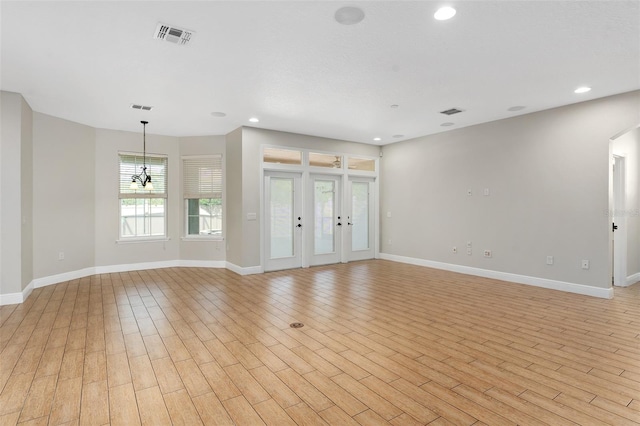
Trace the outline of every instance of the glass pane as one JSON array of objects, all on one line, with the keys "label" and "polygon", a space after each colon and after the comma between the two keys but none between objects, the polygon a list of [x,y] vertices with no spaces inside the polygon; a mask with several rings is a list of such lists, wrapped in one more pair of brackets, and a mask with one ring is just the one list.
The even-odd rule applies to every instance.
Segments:
[{"label": "glass pane", "polygon": [[342,168],[342,158],[341,156],[325,154],[315,153],[309,153],[309,165],[317,167],[338,168]]},{"label": "glass pane", "polygon": [[334,217],[335,203],[335,181],[326,181],[316,180],[314,183],[314,254],[323,254],[335,252]]},{"label": "glass pane", "polygon": [[375,171],[375,160],[371,159],[362,158],[354,157],[348,157],[348,169],[350,170],[373,171]]},{"label": "glass pane", "polygon": [[120,199],[120,205],[121,227],[121,237],[134,237],[165,236],[165,198],[154,198],[150,199],[144,198],[142,199]]},{"label": "glass pane", "polygon": [[298,165],[302,164],[302,153],[299,151],[277,148],[265,148],[264,151],[263,161],[269,163],[292,164]]},{"label": "glass pane", "polygon": [[199,199],[189,199],[185,201],[187,201],[188,227],[188,235],[199,235]]},{"label": "glass pane", "polygon": [[218,236],[222,236],[222,200],[219,198],[203,198],[201,199],[187,199],[187,217],[188,235],[195,235]]},{"label": "glass pane", "polygon": [[369,187],[369,183],[365,182],[352,182],[352,241],[352,249],[353,251],[369,249],[369,195],[368,191]]},{"label": "glass pane", "polygon": [[270,222],[270,251],[272,259],[277,258],[290,257],[294,255],[293,238],[294,225],[293,208],[294,182],[292,178],[270,178]]}]

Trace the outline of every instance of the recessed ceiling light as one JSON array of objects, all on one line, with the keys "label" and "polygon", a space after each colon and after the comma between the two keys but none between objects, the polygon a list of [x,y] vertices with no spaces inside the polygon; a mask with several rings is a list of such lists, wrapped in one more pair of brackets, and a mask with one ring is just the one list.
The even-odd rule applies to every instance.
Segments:
[{"label": "recessed ceiling light", "polygon": [[442,127],[447,127],[452,126],[456,123],[450,122],[446,122],[441,124]]},{"label": "recessed ceiling light", "polygon": [[392,138],[402,138],[405,136],[401,134],[397,134],[392,136],[394,137]]},{"label": "recessed ceiling light", "polygon": [[336,21],[341,24],[346,25],[351,25],[356,24],[360,22],[364,19],[365,15],[364,11],[357,7],[346,6],[341,8],[336,11],[334,16]]},{"label": "recessed ceiling light", "polygon": [[456,14],[456,10],[452,7],[446,6],[439,9],[438,9],[434,15],[435,20],[447,20],[452,18]]},{"label": "recessed ceiling light", "polygon": [[376,137],[372,139],[375,141],[379,141],[383,140],[379,137]]},{"label": "recessed ceiling light", "polygon": [[211,115],[215,117],[225,117],[226,115],[226,113],[222,112],[211,112]]},{"label": "recessed ceiling light", "polygon": [[590,91],[591,89],[590,87],[582,86],[584,87],[580,87],[575,90],[574,93],[580,94],[585,93]]},{"label": "recessed ceiling light", "polygon": [[509,108],[508,107],[508,111],[518,111],[522,110],[526,108],[525,106],[513,106]]},{"label": "recessed ceiling light", "polygon": [[258,123],[260,120],[257,118],[255,117],[253,117],[248,120],[253,123]]}]

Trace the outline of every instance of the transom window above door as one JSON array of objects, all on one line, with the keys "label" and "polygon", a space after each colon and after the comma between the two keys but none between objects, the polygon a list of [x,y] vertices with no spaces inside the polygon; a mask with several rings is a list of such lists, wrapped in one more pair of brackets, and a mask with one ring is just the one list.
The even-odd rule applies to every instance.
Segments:
[{"label": "transom window above door", "polygon": [[289,164],[290,165],[302,165],[302,153],[303,152],[289,149],[278,148],[274,148],[266,147],[263,154],[263,161],[266,163]]}]

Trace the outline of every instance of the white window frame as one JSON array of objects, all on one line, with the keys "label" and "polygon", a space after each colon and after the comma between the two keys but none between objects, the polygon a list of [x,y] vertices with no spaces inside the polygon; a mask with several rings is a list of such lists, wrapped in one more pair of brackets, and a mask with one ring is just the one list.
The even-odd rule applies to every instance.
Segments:
[{"label": "white window frame", "polygon": [[[144,189],[140,186],[138,190],[129,190],[128,187],[131,181],[131,177],[140,173],[141,169],[138,166],[138,159],[141,166],[143,158],[143,153],[135,152],[118,152],[118,243],[157,241],[164,241],[168,240],[168,222],[169,218],[168,211],[168,156],[163,154],[146,154],[148,173],[152,178],[152,183],[154,183],[154,190],[150,191]],[[127,236],[122,234],[122,199],[132,199],[136,200],[145,199],[164,199],[164,226],[162,235],[139,235]],[[132,157],[136,158],[136,169],[131,173],[122,173],[123,157]],[[157,162],[157,159],[164,163],[164,185],[158,185],[160,182],[158,174],[153,171],[150,162]],[[164,186],[164,191],[161,193],[159,186]]]},{"label": "white window frame", "polygon": [[[182,196],[184,220],[183,221],[183,240],[203,241],[201,240],[220,241],[224,240],[225,232],[225,213],[224,168],[224,158],[223,154],[209,154],[205,155],[181,156],[182,178]],[[189,211],[188,200],[197,199],[209,199],[216,198],[220,199],[220,235],[196,234],[189,234]],[[209,165],[215,168],[218,162],[220,173],[219,189],[220,196],[215,196],[215,192],[202,192],[194,186],[200,187],[199,182],[189,182],[186,174],[188,170],[187,162],[193,162],[193,160],[204,164],[211,160]]]}]

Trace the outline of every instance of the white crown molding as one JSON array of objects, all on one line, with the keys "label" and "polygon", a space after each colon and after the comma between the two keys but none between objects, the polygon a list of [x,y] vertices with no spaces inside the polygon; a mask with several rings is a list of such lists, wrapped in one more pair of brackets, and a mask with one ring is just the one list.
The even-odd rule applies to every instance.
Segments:
[{"label": "white crown molding", "polygon": [[381,259],[427,267],[465,274],[511,282],[579,294],[608,299],[613,298],[613,288],[601,288],[566,282],[509,273],[439,262],[422,259],[401,256],[384,253],[380,253]]}]

